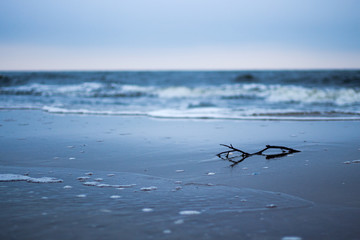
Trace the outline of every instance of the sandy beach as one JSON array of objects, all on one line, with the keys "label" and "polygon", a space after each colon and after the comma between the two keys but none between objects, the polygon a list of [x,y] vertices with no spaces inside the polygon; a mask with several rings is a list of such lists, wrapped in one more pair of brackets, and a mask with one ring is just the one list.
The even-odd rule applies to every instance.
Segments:
[{"label": "sandy beach", "polygon": [[[360,220],[359,164],[360,152],[360,121],[252,121],[163,119],[129,116],[65,115],[37,111],[1,110],[0,115],[0,156],[1,174],[25,174],[30,178],[52,177],[63,181],[59,183],[37,183],[22,181],[0,182],[1,200],[1,213],[0,234],[2,239],[210,239],[286,239],[292,235],[296,239],[359,239],[360,231],[357,225]],[[216,157],[217,153],[228,150],[219,144],[232,144],[243,151],[254,152],[261,150],[268,144],[290,147],[302,151],[284,157],[267,160],[264,156],[253,156],[232,167],[230,162]]]}]

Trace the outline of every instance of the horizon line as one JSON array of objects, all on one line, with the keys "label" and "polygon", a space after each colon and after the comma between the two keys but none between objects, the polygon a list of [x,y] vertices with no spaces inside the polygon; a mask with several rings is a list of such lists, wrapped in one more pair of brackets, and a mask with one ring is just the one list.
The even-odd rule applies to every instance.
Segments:
[{"label": "horizon line", "polygon": [[213,69],[204,68],[204,69],[198,68],[200,69],[185,69],[187,68],[181,69],[152,69],[142,68],[134,69],[136,68],[126,69],[0,69],[0,72],[122,72],[163,72],[186,72],[195,71],[193,72],[200,71],[210,71],[208,72],[215,71],[256,71],[360,71],[360,67],[358,68],[247,68],[229,69],[225,68]]}]

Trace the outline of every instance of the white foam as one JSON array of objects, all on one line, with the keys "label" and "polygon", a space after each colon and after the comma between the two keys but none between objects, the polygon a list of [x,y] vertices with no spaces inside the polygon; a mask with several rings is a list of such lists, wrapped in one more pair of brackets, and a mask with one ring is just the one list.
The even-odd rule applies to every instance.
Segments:
[{"label": "white foam", "polygon": [[[113,185],[103,183],[95,183],[97,184],[93,186],[102,187],[113,187],[111,186]],[[118,185],[114,185],[113,186],[117,186]]]},{"label": "white foam", "polygon": [[87,176],[81,176],[83,177],[78,177],[77,180],[81,181],[85,181],[91,178]]},{"label": "white foam", "polygon": [[[342,105],[337,108],[333,107],[328,112],[324,108],[320,108],[312,112],[302,109],[297,109],[298,104],[293,108],[286,108],[282,107],[278,108],[261,108],[254,106],[248,108],[244,107],[240,109],[233,109],[226,107],[210,107],[188,108],[178,107],[168,108],[164,108],[166,105],[157,106],[155,110],[151,108],[142,108],[142,111],[108,110],[82,109],[71,109],[52,106],[45,106],[41,109],[48,112],[62,114],[76,114],[97,115],[146,116],[156,118],[178,118],[201,119],[217,119],[240,120],[321,120],[360,120],[360,110],[355,107],[347,109],[344,109]],[[285,102],[291,102],[291,99],[284,101]],[[273,98],[271,101],[276,102]],[[267,105],[267,102],[262,105]]]},{"label": "white foam", "polygon": [[204,89],[198,88],[190,88],[181,86],[179,87],[169,87],[160,89],[156,91],[156,94],[161,98],[176,98],[191,97],[195,97],[199,96],[200,93],[206,94],[206,90],[205,92]]},{"label": "white foam", "polygon": [[197,215],[202,213],[200,211],[192,210],[183,210],[185,211],[180,211],[179,214],[182,215]]},{"label": "white foam", "polygon": [[[104,187],[117,188],[130,188],[134,186],[136,186],[136,184],[122,185],[117,185],[111,184],[101,183],[98,181],[86,181],[88,182],[83,182],[83,185],[88,186],[94,186],[104,188]],[[83,178],[84,177],[80,178],[83,179]]]},{"label": "white foam", "polygon": [[62,179],[58,179],[51,177],[42,177],[40,178],[31,178],[27,180],[27,182],[38,183],[60,183],[64,181]]},{"label": "white foam", "polygon": [[274,208],[278,207],[274,204],[270,204],[266,205],[266,208]]},{"label": "white foam", "polygon": [[101,89],[104,85],[100,83],[89,82],[85,82],[80,84],[64,85],[60,85],[52,84],[54,85],[44,84],[34,83],[25,85],[17,86],[5,87],[1,89],[4,91],[15,93],[17,92],[26,93],[37,95],[47,96],[60,95],[76,95],[78,94],[89,95],[90,92]]},{"label": "white foam", "polygon": [[62,107],[52,106],[43,106],[41,109],[46,112],[52,113],[65,114],[77,114],[96,115],[122,115],[127,116],[125,115],[134,116],[145,116],[146,114],[147,113],[136,111],[122,111],[102,110],[92,110],[83,108],[75,109],[70,109]]},{"label": "white foam", "polygon": [[182,219],[180,219],[175,221],[174,220],[174,224],[178,224],[177,225],[185,223],[184,222],[184,220]]},{"label": "white foam", "polygon": [[152,117],[161,118],[218,118],[231,117],[230,113],[227,114],[227,110],[222,109],[218,108],[212,108],[207,108],[185,109],[164,109],[153,111],[148,112],[148,115]]},{"label": "white foam", "polygon": [[282,237],[281,240],[302,240],[302,238],[297,236],[284,236],[286,237]]},{"label": "white foam", "polygon": [[241,94],[243,89],[244,90],[255,97],[263,98],[267,101],[272,102],[289,102],[312,103],[330,103],[341,106],[351,104],[360,103],[360,90],[352,88],[314,88],[291,85],[273,85],[253,84],[235,85],[235,91],[237,91]]},{"label": "white foam", "polygon": [[60,183],[64,181],[61,179],[57,179],[52,177],[48,177],[34,178],[27,176],[15,174],[0,174],[0,182],[4,182],[21,181],[26,181],[32,183]]},{"label": "white foam", "polygon": [[142,191],[152,191],[157,189],[157,187],[153,186],[149,186],[151,187],[143,187],[139,189]]},{"label": "white foam", "polygon": [[14,181],[28,181],[26,180],[30,178],[27,176],[15,174],[0,174],[0,180],[1,182]]},{"label": "white foam", "polygon": [[152,212],[155,210],[151,208],[143,208],[142,211],[145,212]]},{"label": "white foam", "polygon": [[129,184],[125,185],[118,185],[120,189],[121,188],[131,188],[137,185],[135,184]]},{"label": "white foam", "polygon": [[96,186],[100,183],[96,182],[84,182],[83,185],[88,186]]},{"label": "white foam", "polygon": [[109,197],[112,199],[118,199],[122,197],[118,195],[117,195],[113,195]]},{"label": "white foam", "polygon": [[167,229],[162,232],[165,234],[171,234],[173,232],[169,229]]},{"label": "white foam", "polygon": [[335,121],[340,120],[360,120],[360,112],[350,112],[338,111],[324,112],[320,114],[317,112],[313,113],[304,111],[304,112],[292,109],[265,109],[252,107],[252,109],[243,109],[240,111],[232,111],[231,109],[213,108],[182,109],[164,109],[148,112],[147,116],[157,118],[200,119],[215,119],[238,120],[277,120],[300,121],[327,121],[331,120]]},{"label": "white foam", "polygon": [[[147,93],[152,92],[157,88],[149,86],[151,87],[149,87],[134,85],[119,85],[115,84],[112,86],[119,88],[123,93],[126,92],[138,92]],[[117,91],[116,93],[118,93]]]},{"label": "white foam", "polygon": [[341,106],[351,104],[360,103],[360,90],[352,88],[321,88],[305,87],[293,85],[285,85],[275,84],[271,85],[259,84],[223,84],[225,85],[213,86],[202,86],[191,88],[182,86],[176,87],[158,88],[154,91],[154,87],[148,88],[142,88],[140,90],[148,93],[151,92],[161,98],[198,98],[221,97],[252,97],[265,99],[266,101],[273,102],[291,102],[314,103],[332,103]]}]

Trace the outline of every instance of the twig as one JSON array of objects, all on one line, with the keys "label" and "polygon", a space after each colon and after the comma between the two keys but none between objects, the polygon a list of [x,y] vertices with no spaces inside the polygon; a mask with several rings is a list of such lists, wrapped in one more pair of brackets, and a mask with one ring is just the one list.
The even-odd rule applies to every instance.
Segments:
[{"label": "twig", "polygon": [[[230,149],[232,149],[231,150],[220,152],[222,153],[217,154],[218,157],[224,160],[227,160],[233,163],[231,166],[232,167],[243,161],[247,158],[256,155],[261,155],[266,157],[266,159],[270,159],[274,158],[283,157],[289,154],[300,152],[299,150],[294,149],[282,146],[276,146],[268,145],[263,149],[257,152],[253,153],[248,153],[234,147],[233,147],[231,143],[230,145],[221,144],[219,145],[224,146]],[[269,149],[279,149],[283,152],[282,153],[274,154],[264,154],[264,152]],[[240,152],[241,154],[241,159],[237,161],[232,160],[236,157],[229,157],[229,155],[234,152]]]},{"label": "twig", "polygon": [[280,149],[284,152],[283,153],[287,152],[285,150],[289,151],[288,152],[288,154],[297,152],[301,152],[298,150],[297,150],[290,148],[282,146],[276,146],[266,145],[266,149],[265,147],[264,149],[259,151],[259,152],[254,153],[251,155],[262,155],[264,151],[268,150],[269,149]]},{"label": "twig", "polygon": [[240,152],[244,155],[251,155],[248,153],[233,147],[232,144],[228,145],[223,144],[219,144],[221,145],[229,148],[232,149],[231,152],[235,151]]}]

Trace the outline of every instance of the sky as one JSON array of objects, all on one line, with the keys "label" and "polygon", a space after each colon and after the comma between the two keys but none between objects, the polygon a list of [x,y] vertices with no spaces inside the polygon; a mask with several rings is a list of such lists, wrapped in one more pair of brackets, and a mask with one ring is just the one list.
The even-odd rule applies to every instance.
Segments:
[{"label": "sky", "polygon": [[211,70],[276,69],[360,69],[360,1],[356,0],[254,0],[250,1],[238,0],[64,0],[60,1],[38,0],[0,0],[0,70]]}]

